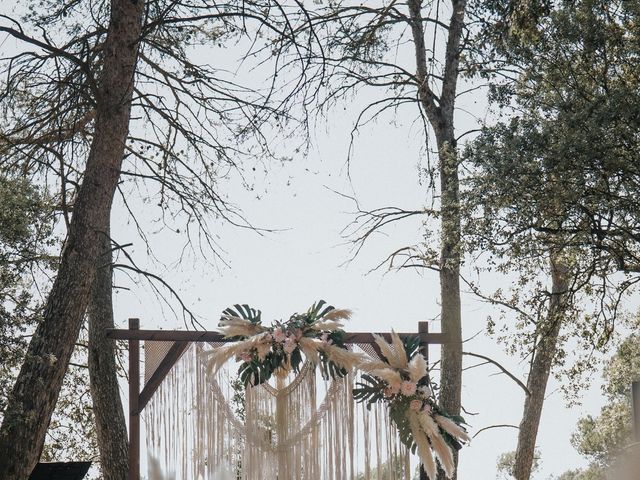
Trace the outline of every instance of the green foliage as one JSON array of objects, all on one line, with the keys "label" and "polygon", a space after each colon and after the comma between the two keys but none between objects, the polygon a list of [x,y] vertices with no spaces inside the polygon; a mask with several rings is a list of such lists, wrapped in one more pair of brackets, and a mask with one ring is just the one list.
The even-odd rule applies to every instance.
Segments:
[{"label": "green foliage", "polygon": [[359,403],[366,403],[366,408],[370,410],[373,404],[385,401],[389,402],[389,417],[396,426],[401,442],[414,453],[417,447],[414,440],[406,414],[409,408],[409,404],[416,397],[408,397],[401,395],[396,395],[391,398],[385,395],[385,391],[388,386],[386,382],[367,374],[362,374],[361,379],[365,382],[356,382],[356,386],[352,392],[355,401]]},{"label": "green foliage", "polygon": [[[498,475],[497,478],[508,480],[512,480],[515,464],[516,452],[513,451],[503,453],[497,458],[496,469]],[[539,470],[541,461],[541,455],[540,453],[536,448],[531,470],[533,474]]]},{"label": "green foliage", "polygon": [[45,272],[51,261],[47,254],[46,247],[50,245],[52,232],[51,208],[47,197],[23,179],[8,177],[0,174],[0,359],[0,412],[4,410],[6,397],[13,383],[14,375],[21,364],[27,344],[27,333],[33,328],[39,319],[40,307],[38,299],[33,296],[34,276],[40,266]]},{"label": "green foliage", "polygon": [[321,351],[320,356],[320,371],[323,379],[326,380],[344,377],[348,373],[346,369],[342,368],[332,361],[328,359],[327,355]]},{"label": "green foliage", "polygon": [[379,469],[375,468],[370,472],[369,476],[365,478],[365,472],[360,473],[356,476],[356,480],[366,480],[366,478],[384,480],[388,480],[392,478],[404,478],[408,480],[412,478],[416,480],[420,478],[418,473],[414,477],[410,477],[410,471],[406,470],[403,460],[394,455],[390,459],[382,464]]},{"label": "green foliage", "polygon": [[632,440],[631,382],[640,378],[640,334],[634,333],[624,340],[618,347],[616,352],[607,363],[603,372],[604,380],[603,390],[609,402],[601,410],[597,417],[587,416],[579,420],[576,431],[572,437],[572,443],[577,450],[592,461],[595,466],[604,467],[611,465],[620,453]]},{"label": "green foliage", "polygon": [[[432,392],[428,377],[422,378],[417,384],[416,392],[411,395],[391,391],[387,382],[372,375],[364,373],[360,376],[362,381],[358,382],[352,391],[355,401],[359,403],[365,403],[366,408],[370,410],[372,405],[381,402],[387,402],[389,410],[389,417],[395,425],[402,443],[414,454],[417,448],[411,429],[407,414],[413,402],[417,402],[420,409],[426,408],[431,412],[447,417],[460,425],[466,424],[463,417],[454,415],[450,415],[440,409]],[[402,340],[405,352],[409,361],[416,355],[420,355],[420,339],[416,337],[406,337]],[[438,429],[440,434],[452,449],[458,450],[463,447],[458,441],[442,429]],[[399,370],[400,375],[403,380],[410,381],[407,371]],[[389,363],[386,358],[382,356],[384,362]]]},{"label": "green foliage", "polygon": [[406,337],[403,340],[403,344],[406,355],[409,360],[419,353],[420,345],[420,338],[416,336]]},{"label": "green foliage", "polygon": [[313,304],[306,313],[301,315],[295,313],[292,317],[292,319],[301,320],[306,324],[310,324],[324,317],[331,311],[336,308],[328,304],[324,300],[320,300]]},{"label": "green foliage", "polygon": [[[278,369],[285,367],[298,373],[303,362],[303,355],[298,345],[290,352],[285,351],[283,344],[274,340],[268,353],[262,359],[255,350],[250,353],[251,359],[243,362],[238,369],[238,376],[243,385],[258,385],[268,381]],[[345,348],[344,341],[345,332],[340,329],[321,331],[311,329],[312,324],[325,318],[325,316],[336,308],[327,304],[323,299],[312,305],[307,312],[301,314],[295,313],[286,322],[276,321],[269,329],[272,335],[275,330],[281,329],[288,336],[301,335],[307,337],[325,337],[328,342],[340,348]],[[247,305],[234,305],[234,308],[228,308],[223,311],[223,319],[228,316],[241,318],[249,321],[255,325],[261,325],[261,311],[253,309]],[[347,371],[330,360],[324,352],[319,352],[319,366],[322,377],[326,380],[345,376]],[[247,337],[235,337],[235,341],[245,339]]]},{"label": "green foliage", "polygon": [[[409,406],[410,400],[406,398],[401,398],[393,402],[389,406],[389,415],[391,419],[396,426],[400,441],[414,454],[415,454],[417,447],[412,434],[409,422],[407,418],[406,413],[410,407]],[[441,430],[441,434],[446,433]]]},{"label": "green foliage", "polygon": [[587,469],[572,470],[564,473],[556,480],[604,480],[609,477],[605,474],[613,466],[617,464],[624,451],[632,442],[631,382],[640,378],[640,334],[634,333],[621,342],[615,353],[608,361],[603,371],[604,382],[603,389],[608,402],[601,410],[598,416],[587,415],[579,420],[571,441],[576,450],[591,461]]},{"label": "green foliage", "polygon": [[[54,234],[55,223],[52,200],[47,193],[37,188],[25,179],[0,174],[0,359],[0,413],[4,411],[7,399],[26,352],[29,336],[40,320],[43,306],[38,292],[46,292],[49,287],[49,274],[55,267],[58,257],[53,253],[58,247],[58,241]],[[76,460],[80,459],[95,460],[97,456],[97,449],[86,365],[86,331],[83,331],[64,380],[61,394],[52,417],[42,455],[44,461]]]},{"label": "green foliage", "polygon": [[583,469],[570,470],[565,472],[555,479],[557,480],[607,480],[605,473],[602,468],[593,465]]},{"label": "green foliage", "polygon": [[[578,340],[581,349],[560,350],[555,360],[567,394],[571,396],[585,384],[584,373],[595,367],[593,355],[571,355],[580,351],[605,350],[625,295],[640,276],[640,139],[637,134],[640,127],[640,64],[637,60],[640,49],[640,12],[633,2],[593,0],[570,2],[486,2],[496,21],[493,44],[496,63],[488,65],[487,71],[507,74],[490,76],[500,117],[511,117],[486,127],[463,153],[471,171],[464,183],[465,247],[486,257],[490,268],[520,277],[513,288],[490,295],[499,303],[517,311],[517,336],[510,329],[503,337],[513,350],[527,354],[534,343],[549,299],[541,272],[547,271],[549,255],[560,253],[573,275],[568,296],[561,346],[570,338]],[[534,16],[535,42],[513,34],[512,15]],[[522,4],[523,13],[511,7]]]},{"label": "green foliage", "polygon": [[370,410],[372,404],[376,403],[384,398],[384,390],[387,386],[385,382],[367,374],[362,374],[361,378],[365,382],[356,382],[356,388],[353,389],[353,396],[356,401],[360,403],[365,402],[366,404],[366,408]]},{"label": "green foliage", "polygon": [[33,253],[51,232],[47,220],[50,208],[47,207],[48,200],[44,194],[36,189],[24,179],[0,176],[0,238],[3,248],[0,252],[4,264],[7,260],[10,253],[16,255],[20,253],[24,254]]},{"label": "green foliage", "polygon": [[577,430],[572,436],[572,443],[578,452],[594,461],[598,465],[608,465],[624,447],[630,443],[631,435],[632,415],[627,401],[610,403],[602,408],[599,415],[595,417],[588,415],[578,420]]},{"label": "green foliage", "polygon": [[[353,389],[353,395],[355,400],[360,403],[365,402],[367,409],[370,409],[372,404],[379,402],[385,398],[384,392],[387,386],[386,382],[368,374],[362,374],[361,378],[365,382],[356,382],[357,387]],[[404,349],[408,359],[412,359],[414,355],[419,354],[420,342],[420,337],[405,337],[403,340]],[[428,385],[428,379],[423,379],[422,385]],[[387,359],[381,354],[383,361],[387,362]],[[408,397],[398,397],[399,400],[403,400]]]},{"label": "green foliage", "polygon": [[223,311],[223,317],[228,316],[236,317],[244,319],[249,321],[254,324],[259,325],[262,323],[261,318],[261,311],[252,308],[245,304],[241,305],[237,304],[232,307],[228,308]]}]

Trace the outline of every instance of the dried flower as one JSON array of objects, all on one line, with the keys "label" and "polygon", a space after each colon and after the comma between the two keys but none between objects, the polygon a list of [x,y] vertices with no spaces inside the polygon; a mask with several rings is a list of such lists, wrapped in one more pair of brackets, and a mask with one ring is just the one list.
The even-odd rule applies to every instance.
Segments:
[{"label": "dried flower", "polygon": [[385,397],[389,398],[399,393],[400,391],[400,385],[398,384],[389,384],[389,386],[385,388],[384,393]]},{"label": "dried flower", "polygon": [[415,394],[416,392],[416,384],[410,381],[403,381],[400,388],[401,393],[405,396],[410,396]]},{"label": "dried flower", "polygon": [[250,352],[248,351],[243,351],[236,357],[238,361],[239,360],[240,360],[244,362],[249,362],[252,360],[252,356]]},{"label": "dried flower", "polygon": [[422,401],[415,399],[410,402],[410,408],[412,411],[416,411],[416,412],[420,410],[422,406]]},{"label": "dried flower", "polygon": [[256,346],[258,358],[262,361],[265,359],[271,348],[271,345],[268,343],[261,343]]},{"label": "dried flower", "polygon": [[430,387],[426,385],[425,385],[418,387],[418,393],[427,398],[429,398],[430,397],[432,393]]},{"label": "dried flower", "polygon": [[297,342],[293,336],[292,336],[285,338],[283,349],[285,353],[290,354],[294,351],[297,346]]},{"label": "dried flower", "polygon": [[276,328],[273,333],[273,338],[275,342],[280,343],[284,342],[286,335],[283,329],[281,328]]}]

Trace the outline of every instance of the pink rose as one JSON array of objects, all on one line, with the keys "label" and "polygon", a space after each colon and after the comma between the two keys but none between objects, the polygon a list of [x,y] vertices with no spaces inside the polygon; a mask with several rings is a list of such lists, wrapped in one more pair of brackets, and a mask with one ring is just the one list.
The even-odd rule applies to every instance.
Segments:
[{"label": "pink rose", "polygon": [[294,337],[287,337],[284,341],[284,345],[283,349],[285,353],[290,354],[294,351],[297,346],[297,343]]},{"label": "pink rose", "polygon": [[408,381],[403,381],[401,386],[400,389],[401,393],[405,396],[410,396],[415,394],[416,393],[416,389],[417,387],[415,383]]},{"label": "pink rose", "polygon": [[419,400],[415,399],[410,402],[410,409],[415,412],[419,411],[420,410],[422,406],[422,402]]},{"label": "pink rose", "polygon": [[422,409],[422,411],[428,414],[430,414],[432,413],[432,409],[431,405],[427,404],[425,404]]},{"label": "pink rose", "polygon": [[388,398],[393,396],[399,393],[400,389],[400,385],[393,384],[385,388],[384,392],[384,396]]},{"label": "pink rose", "polygon": [[274,342],[281,343],[285,340],[286,336],[284,331],[282,328],[278,328],[274,331],[273,336]]},{"label": "pink rose", "polygon": [[250,352],[248,351],[245,351],[241,352],[239,356],[238,355],[239,360],[243,361],[244,362],[249,362],[252,360],[252,356]]}]

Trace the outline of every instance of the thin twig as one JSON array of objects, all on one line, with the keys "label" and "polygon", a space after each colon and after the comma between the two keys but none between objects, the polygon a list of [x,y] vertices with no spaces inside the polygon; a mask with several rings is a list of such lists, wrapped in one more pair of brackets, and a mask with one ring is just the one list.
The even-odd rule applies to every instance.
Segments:
[{"label": "thin twig", "polygon": [[486,356],[470,352],[461,352],[465,355],[471,356],[485,360],[490,363],[496,366],[505,374],[521,387],[528,397],[531,393],[527,386],[513,374],[509,372],[506,368],[496,361]]}]

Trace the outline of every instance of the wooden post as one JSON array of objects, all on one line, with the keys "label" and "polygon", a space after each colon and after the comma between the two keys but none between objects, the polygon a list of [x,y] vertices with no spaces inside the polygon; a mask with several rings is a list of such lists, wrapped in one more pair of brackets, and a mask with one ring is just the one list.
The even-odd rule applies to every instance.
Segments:
[{"label": "wooden post", "polygon": [[[424,321],[418,322],[418,332],[420,336],[420,351],[426,359],[428,364],[429,357],[428,346],[424,339],[422,335],[428,334],[429,329],[428,322]],[[429,479],[422,463],[420,466],[420,480],[429,480]]]},{"label": "wooden post", "polygon": [[429,325],[427,321],[418,322],[418,331],[420,338],[420,348],[421,352],[426,359],[428,364],[429,358],[429,350],[428,352],[429,344],[428,337],[429,329]]},{"label": "wooden post", "polygon": [[[139,340],[129,340],[129,441],[129,473],[128,480],[140,480],[140,427],[139,404],[140,382],[140,355]],[[140,322],[138,318],[129,318],[129,330],[138,330]]]},{"label": "wooden post", "polygon": [[634,427],[635,441],[640,443],[640,381],[633,381],[632,384],[632,403],[633,417]]}]

